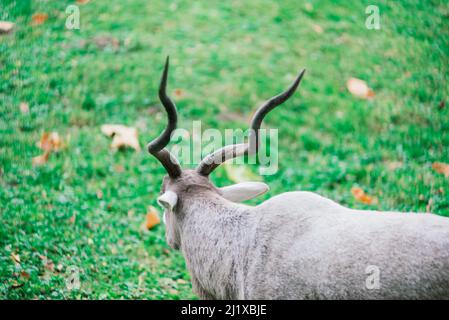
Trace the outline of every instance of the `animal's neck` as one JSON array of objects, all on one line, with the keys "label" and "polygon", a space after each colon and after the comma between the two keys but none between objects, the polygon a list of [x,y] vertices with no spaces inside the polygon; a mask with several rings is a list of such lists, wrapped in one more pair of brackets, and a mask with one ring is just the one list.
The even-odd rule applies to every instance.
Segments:
[{"label": "animal's neck", "polygon": [[193,283],[215,298],[223,299],[242,298],[243,292],[241,287],[245,276],[241,270],[246,270],[246,260],[248,247],[253,233],[250,229],[250,207],[229,202],[215,194],[211,193],[191,198],[187,206],[188,210],[185,214],[185,219],[181,232],[182,250],[192,277]]}]

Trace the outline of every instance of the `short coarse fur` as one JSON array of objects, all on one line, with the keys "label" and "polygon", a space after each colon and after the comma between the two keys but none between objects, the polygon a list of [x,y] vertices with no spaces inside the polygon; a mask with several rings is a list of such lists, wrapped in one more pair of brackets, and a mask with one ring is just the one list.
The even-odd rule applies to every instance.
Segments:
[{"label": "short coarse fur", "polygon": [[[164,178],[163,191],[171,190],[177,194],[179,200],[173,210],[166,210],[167,238],[169,245],[183,253],[192,278],[193,290],[203,299],[419,299],[449,298],[449,219],[432,214],[420,213],[405,213],[352,210],[311,192],[288,192],[274,197],[255,207],[234,203],[223,198],[219,190],[205,177],[192,170],[184,170],[180,178]],[[378,286],[370,287],[367,283],[371,275],[370,270],[378,270]]]}]

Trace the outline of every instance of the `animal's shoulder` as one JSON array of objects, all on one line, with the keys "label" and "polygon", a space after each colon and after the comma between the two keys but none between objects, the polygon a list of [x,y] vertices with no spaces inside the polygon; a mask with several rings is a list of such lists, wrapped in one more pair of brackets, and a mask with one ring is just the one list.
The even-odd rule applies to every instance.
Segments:
[{"label": "animal's shoulder", "polygon": [[328,212],[329,210],[336,211],[344,211],[346,208],[329,199],[312,192],[306,191],[291,191],[293,192],[288,192],[277,195],[265,201],[255,208],[268,211],[277,210],[286,211],[290,212],[295,211],[299,212],[304,211],[311,211]]}]

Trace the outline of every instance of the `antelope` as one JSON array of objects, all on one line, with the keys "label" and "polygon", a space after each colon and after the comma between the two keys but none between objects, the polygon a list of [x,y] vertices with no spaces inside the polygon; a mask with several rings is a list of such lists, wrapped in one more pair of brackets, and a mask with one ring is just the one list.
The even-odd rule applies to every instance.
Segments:
[{"label": "antelope", "polygon": [[265,193],[269,189],[266,184],[259,182],[245,182],[223,187],[216,187],[209,178],[210,174],[226,160],[245,155],[257,154],[259,146],[259,130],[265,116],[292,96],[304,75],[303,69],[287,90],[265,102],[255,113],[251,121],[248,142],[226,146],[206,156],[195,169],[182,169],[179,163],[166,147],[177,124],[177,111],[175,105],[166,92],[169,61],[167,57],[159,88],[159,98],[168,116],[168,124],[164,131],[147,145],[149,153],[158,159],[168,174],[163,179],[161,194],[157,200],[164,210],[167,243],[172,248],[182,252],[191,277],[193,291],[202,299],[420,299],[449,298],[449,219],[429,213],[413,213],[385,212],[350,209],[317,194],[305,191],[286,192],[273,197],[256,206],[251,206],[240,203]]}]

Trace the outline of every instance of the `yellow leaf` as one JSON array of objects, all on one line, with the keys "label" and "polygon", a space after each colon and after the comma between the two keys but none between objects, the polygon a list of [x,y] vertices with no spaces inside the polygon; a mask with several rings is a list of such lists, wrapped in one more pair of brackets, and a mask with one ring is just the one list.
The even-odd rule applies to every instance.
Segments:
[{"label": "yellow leaf", "polygon": [[445,177],[449,177],[449,164],[444,163],[440,162],[435,162],[432,164],[432,168],[437,172],[444,175]]},{"label": "yellow leaf", "polygon": [[246,166],[242,164],[238,165],[230,163],[225,162],[224,165],[225,170],[227,175],[229,179],[237,183],[248,181],[262,181],[263,179],[258,175],[254,173]]},{"label": "yellow leaf", "polygon": [[376,198],[368,195],[365,192],[365,191],[360,188],[356,187],[352,187],[354,188],[351,188],[351,192],[356,200],[365,204],[370,204],[368,205],[374,204],[378,202]]},{"label": "yellow leaf", "polygon": [[313,23],[312,28],[316,33],[321,34],[325,31],[323,29],[320,25],[316,24],[314,24]]},{"label": "yellow leaf", "polygon": [[32,165],[35,166],[40,166],[45,164],[48,160],[50,152],[49,151],[45,151],[43,154],[32,158]]},{"label": "yellow leaf", "polygon": [[149,206],[148,211],[146,215],[146,228],[149,230],[153,228],[157,225],[160,224],[160,220],[157,209],[152,206]]},{"label": "yellow leaf", "polygon": [[44,132],[41,137],[40,141],[37,144],[38,147],[43,150],[47,152],[54,151],[58,151],[61,149],[62,145],[62,141],[58,133],[53,131],[54,132]]},{"label": "yellow leaf", "polygon": [[367,83],[365,81],[355,78],[350,78],[347,82],[347,87],[350,93],[357,97],[365,99],[369,99],[374,97],[374,93],[372,89],[368,87]]},{"label": "yellow leaf", "polygon": [[181,98],[185,97],[185,91],[182,89],[178,88],[174,90],[174,96],[178,99],[183,99]]},{"label": "yellow leaf", "polygon": [[138,136],[137,129],[132,127],[128,127],[123,125],[107,124],[101,126],[101,130],[104,134],[113,138],[110,148],[117,149],[125,147],[130,147],[136,150],[136,151],[140,151],[140,145],[138,140]]},{"label": "yellow leaf", "polygon": [[11,253],[11,257],[14,262],[18,264],[20,264],[21,261],[20,258],[19,254]]}]

